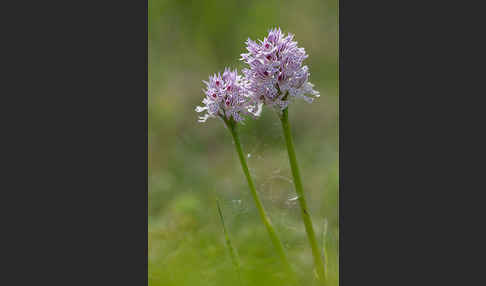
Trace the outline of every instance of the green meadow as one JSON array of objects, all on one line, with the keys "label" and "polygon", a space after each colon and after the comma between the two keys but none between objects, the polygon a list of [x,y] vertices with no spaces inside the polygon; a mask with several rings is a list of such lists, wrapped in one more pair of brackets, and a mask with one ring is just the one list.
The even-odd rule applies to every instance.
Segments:
[{"label": "green meadow", "polygon": [[[305,62],[310,68],[310,80],[322,95],[311,104],[297,100],[289,108],[289,117],[305,193],[320,246],[325,249],[327,278],[326,285],[333,286],[339,283],[339,206],[338,61],[338,1],[223,1],[149,0],[149,78],[149,174],[148,277],[150,286],[215,285],[290,285],[284,274],[284,269],[259,217],[238,159],[231,136],[220,119],[210,119],[204,123],[198,123],[198,114],[194,110],[204,97],[202,81],[227,66],[240,69],[245,66],[239,59],[241,53],[246,52],[244,43],[249,36],[254,40],[263,38],[270,28],[278,26],[285,32],[293,33],[300,46],[305,48],[310,57]],[[281,125],[275,110],[265,107],[259,120],[248,120],[240,128],[240,137],[250,170],[265,208],[282,240],[288,257],[302,286],[319,285],[315,279],[312,256],[297,202]],[[227,244],[217,204],[218,198],[228,237],[235,251],[240,267],[236,268]]]}]

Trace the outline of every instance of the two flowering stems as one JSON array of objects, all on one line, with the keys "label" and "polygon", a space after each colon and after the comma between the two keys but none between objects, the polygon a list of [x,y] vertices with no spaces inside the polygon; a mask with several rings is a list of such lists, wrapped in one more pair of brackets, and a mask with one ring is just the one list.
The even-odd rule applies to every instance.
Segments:
[{"label": "two flowering stems", "polygon": [[270,30],[268,36],[256,42],[249,39],[246,41],[248,53],[241,54],[241,59],[249,66],[242,70],[243,76],[239,75],[237,70],[225,69],[222,75],[219,73],[209,77],[209,82],[203,81],[206,85],[204,92],[206,96],[203,100],[203,106],[196,106],[196,112],[205,112],[204,116],[199,116],[199,122],[204,122],[209,118],[222,118],[232,135],[236,149],[253,198],[257,207],[259,214],[270,236],[271,240],[279,254],[288,272],[294,277],[283,247],[264,209],[249,172],[245,157],[242,150],[237,130],[238,124],[244,121],[247,116],[255,118],[259,117],[263,106],[269,106],[277,110],[281,121],[288,153],[289,160],[303,220],[314,260],[315,271],[319,280],[323,285],[325,281],[325,270],[322,256],[318,246],[315,233],[304,194],[290,129],[288,118],[288,106],[292,99],[301,98],[310,103],[320,95],[313,88],[313,84],[309,82],[309,68],[302,63],[308,56],[303,48],[299,47],[292,34],[284,35],[279,28]]}]

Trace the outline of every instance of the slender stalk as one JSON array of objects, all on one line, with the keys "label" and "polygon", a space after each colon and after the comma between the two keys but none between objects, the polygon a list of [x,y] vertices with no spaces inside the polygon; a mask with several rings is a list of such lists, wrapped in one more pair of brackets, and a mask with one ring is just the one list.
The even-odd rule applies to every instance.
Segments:
[{"label": "slender stalk", "polygon": [[239,284],[242,285],[240,266],[240,263],[236,251],[232,245],[230,238],[225,226],[224,219],[219,202],[219,200],[217,200],[217,206],[219,215],[223,228],[223,230],[226,242],[226,246],[228,247],[231,259],[238,276]]},{"label": "slender stalk", "polygon": [[249,187],[256,206],[261,219],[267,230],[270,237],[272,243],[276,249],[285,267],[287,272],[292,280],[294,284],[298,284],[295,274],[288,260],[282,244],[274,229],[268,216],[267,216],[262,203],[256,190],[252,179],[250,175],[246,160],[242,150],[240,141],[237,130],[237,125],[234,121],[230,121],[223,118],[226,124],[232,135],[234,142],[235,147],[238,154],[239,159]]},{"label": "slender stalk", "polygon": [[319,248],[310,215],[304,195],[302,183],[296,157],[292,138],[288,118],[288,108],[285,108],[280,116],[280,117],[287,148],[289,160],[293,177],[294,184],[301,210],[302,217],[309,242],[311,247],[314,260],[315,268],[318,277],[324,285],[325,279],[324,264]]},{"label": "slender stalk", "polygon": [[322,247],[321,246],[322,252],[322,258],[323,256],[325,270],[324,271],[327,278],[329,264],[328,264],[327,245],[327,238],[328,222],[326,218],[323,221],[323,227],[321,235],[321,239]]}]

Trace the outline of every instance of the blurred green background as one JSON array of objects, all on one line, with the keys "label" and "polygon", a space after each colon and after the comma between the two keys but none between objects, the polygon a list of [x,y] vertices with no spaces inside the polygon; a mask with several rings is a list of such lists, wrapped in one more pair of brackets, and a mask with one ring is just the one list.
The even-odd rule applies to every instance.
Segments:
[{"label": "blurred green background", "polygon": [[[149,285],[240,285],[225,244],[215,200],[220,198],[227,227],[242,264],[241,285],[286,285],[281,273],[283,269],[255,209],[229,133],[221,121],[212,118],[205,123],[197,123],[198,115],[193,109],[203,100],[203,80],[227,66],[241,69],[244,65],[239,61],[240,54],[245,52],[244,43],[247,38],[262,39],[270,28],[280,26],[284,32],[294,33],[300,47],[304,47],[310,57],[304,62],[309,66],[311,74],[310,80],[322,95],[312,105],[298,100],[288,109],[297,155],[314,224],[320,241],[324,218],[329,222],[325,240],[328,256],[328,285],[338,285],[338,85],[338,0],[317,1],[188,1],[149,0],[149,268]],[[259,120],[250,120],[239,129],[244,151],[248,154],[248,163],[268,213],[285,245],[289,257],[303,285],[317,285],[313,276],[313,263],[297,203],[291,199],[295,196],[280,122],[274,111],[267,107]]]}]

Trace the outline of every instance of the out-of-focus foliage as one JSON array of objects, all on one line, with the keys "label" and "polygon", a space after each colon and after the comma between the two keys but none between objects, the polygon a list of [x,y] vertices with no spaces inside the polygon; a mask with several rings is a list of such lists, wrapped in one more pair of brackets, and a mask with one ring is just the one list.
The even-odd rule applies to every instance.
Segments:
[{"label": "out-of-focus foliage", "polygon": [[[203,124],[197,122],[198,114],[193,110],[203,98],[203,80],[227,66],[240,68],[244,66],[239,60],[246,38],[263,38],[271,27],[280,26],[284,32],[294,33],[299,45],[305,48],[310,57],[304,62],[310,67],[310,80],[322,96],[313,103],[296,102],[290,106],[289,115],[306,195],[309,202],[314,223],[320,238],[324,217],[328,220],[327,242],[329,285],[338,285],[338,33],[338,0],[282,1],[228,1],[149,0],[149,282],[150,286],[213,285],[237,285],[238,281],[225,242],[216,206],[216,197],[220,198],[229,234],[241,260],[242,285],[285,285],[281,275],[282,268],[255,209],[229,133],[221,121],[212,118]],[[239,129],[244,150],[248,155],[248,163],[269,214],[287,248],[288,255],[303,285],[313,285],[312,258],[296,201],[291,200],[295,195],[280,123],[274,111],[266,108],[259,120],[249,120]]]}]

